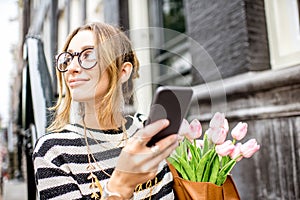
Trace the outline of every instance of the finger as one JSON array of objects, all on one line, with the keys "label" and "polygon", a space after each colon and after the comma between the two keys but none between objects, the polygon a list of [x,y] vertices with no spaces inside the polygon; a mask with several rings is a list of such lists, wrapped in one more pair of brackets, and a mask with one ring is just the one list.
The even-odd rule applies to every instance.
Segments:
[{"label": "finger", "polygon": [[179,143],[177,135],[170,135],[172,136],[168,136],[168,138],[165,138],[165,141],[161,141],[150,148],[150,149],[152,153],[152,164],[157,163],[161,162],[161,161],[169,156],[175,149],[178,145]]},{"label": "finger", "polygon": [[169,125],[169,120],[165,119],[161,119],[161,120],[156,121],[146,126],[138,131],[135,135],[135,137],[139,138],[139,142],[145,144],[156,134],[165,128]]},{"label": "finger", "polygon": [[157,171],[160,162],[169,156],[172,152],[178,145],[177,135],[171,135],[166,138],[150,148],[145,147],[140,150],[142,151],[129,151],[125,149],[123,149],[118,160],[116,167],[118,170],[131,173],[146,173],[153,172]]},{"label": "finger", "polygon": [[173,134],[171,135],[170,135],[163,139],[157,142],[155,145],[158,145],[162,150],[168,147],[179,140],[179,138],[178,134]]},{"label": "finger", "polygon": [[157,169],[157,168],[159,164],[160,163],[164,160],[168,158],[171,153],[175,150],[178,145],[178,141],[175,142],[163,150],[158,153],[160,154],[154,154],[154,155],[151,161],[153,162],[150,162],[148,167],[153,169]]}]

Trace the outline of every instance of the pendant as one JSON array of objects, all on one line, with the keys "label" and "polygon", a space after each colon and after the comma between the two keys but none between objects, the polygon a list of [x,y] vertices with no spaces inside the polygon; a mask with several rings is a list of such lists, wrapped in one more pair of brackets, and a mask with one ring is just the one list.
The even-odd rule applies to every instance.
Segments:
[{"label": "pendant", "polygon": [[[99,192],[102,197],[103,189],[98,178],[97,177],[93,172],[90,172],[90,174],[87,178],[87,179],[92,181],[92,182],[89,187],[89,188],[93,190],[92,191],[91,198],[93,198],[97,200],[98,199],[100,199],[100,197],[97,192],[97,188]],[[86,168],[91,171],[96,168],[93,165],[89,164],[90,165]]]}]

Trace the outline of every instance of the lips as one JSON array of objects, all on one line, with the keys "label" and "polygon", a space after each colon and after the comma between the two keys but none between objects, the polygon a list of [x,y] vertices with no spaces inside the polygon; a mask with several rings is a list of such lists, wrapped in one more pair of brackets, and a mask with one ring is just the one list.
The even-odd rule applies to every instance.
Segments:
[{"label": "lips", "polygon": [[89,81],[89,79],[83,78],[72,78],[68,80],[69,84],[70,87],[74,87],[84,83],[84,82]]}]

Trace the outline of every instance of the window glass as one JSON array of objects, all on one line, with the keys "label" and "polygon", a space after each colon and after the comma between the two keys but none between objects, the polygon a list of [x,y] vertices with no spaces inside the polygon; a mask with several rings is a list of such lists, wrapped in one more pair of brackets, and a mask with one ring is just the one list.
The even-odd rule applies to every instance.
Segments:
[{"label": "window glass", "polygon": [[184,10],[183,1],[181,0],[163,0],[162,2],[163,22],[163,27],[169,29],[173,30],[175,31],[170,34],[165,35],[165,40],[168,41],[176,36],[176,32],[183,33],[185,32],[185,23]]}]

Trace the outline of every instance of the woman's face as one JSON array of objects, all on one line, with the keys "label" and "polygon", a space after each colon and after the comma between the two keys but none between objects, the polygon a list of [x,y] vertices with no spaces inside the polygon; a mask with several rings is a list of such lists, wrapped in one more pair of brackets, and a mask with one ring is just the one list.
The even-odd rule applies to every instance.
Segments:
[{"label": "woman's face", "polygon": [[[84,69],[79,65],[78,60],[78,56],[75,56],[72,61],[68,67],[68,71],[64,72],[64,77],[67,85],[69,89],[73,100],[79,102],[85,102],[94,101],[102,98],[106,93],[108,91],[109,79],[108,75],[106,71],[103,72],[99,82],[100,73],[100,69],[98,64],[94,67],[90,69]],[[67,50],[68,52],[72,53],[76,52],[80,52],[84,49],[94,47],[93,33],[89,30],[84,30],[78,32],[72,39]]]}]

